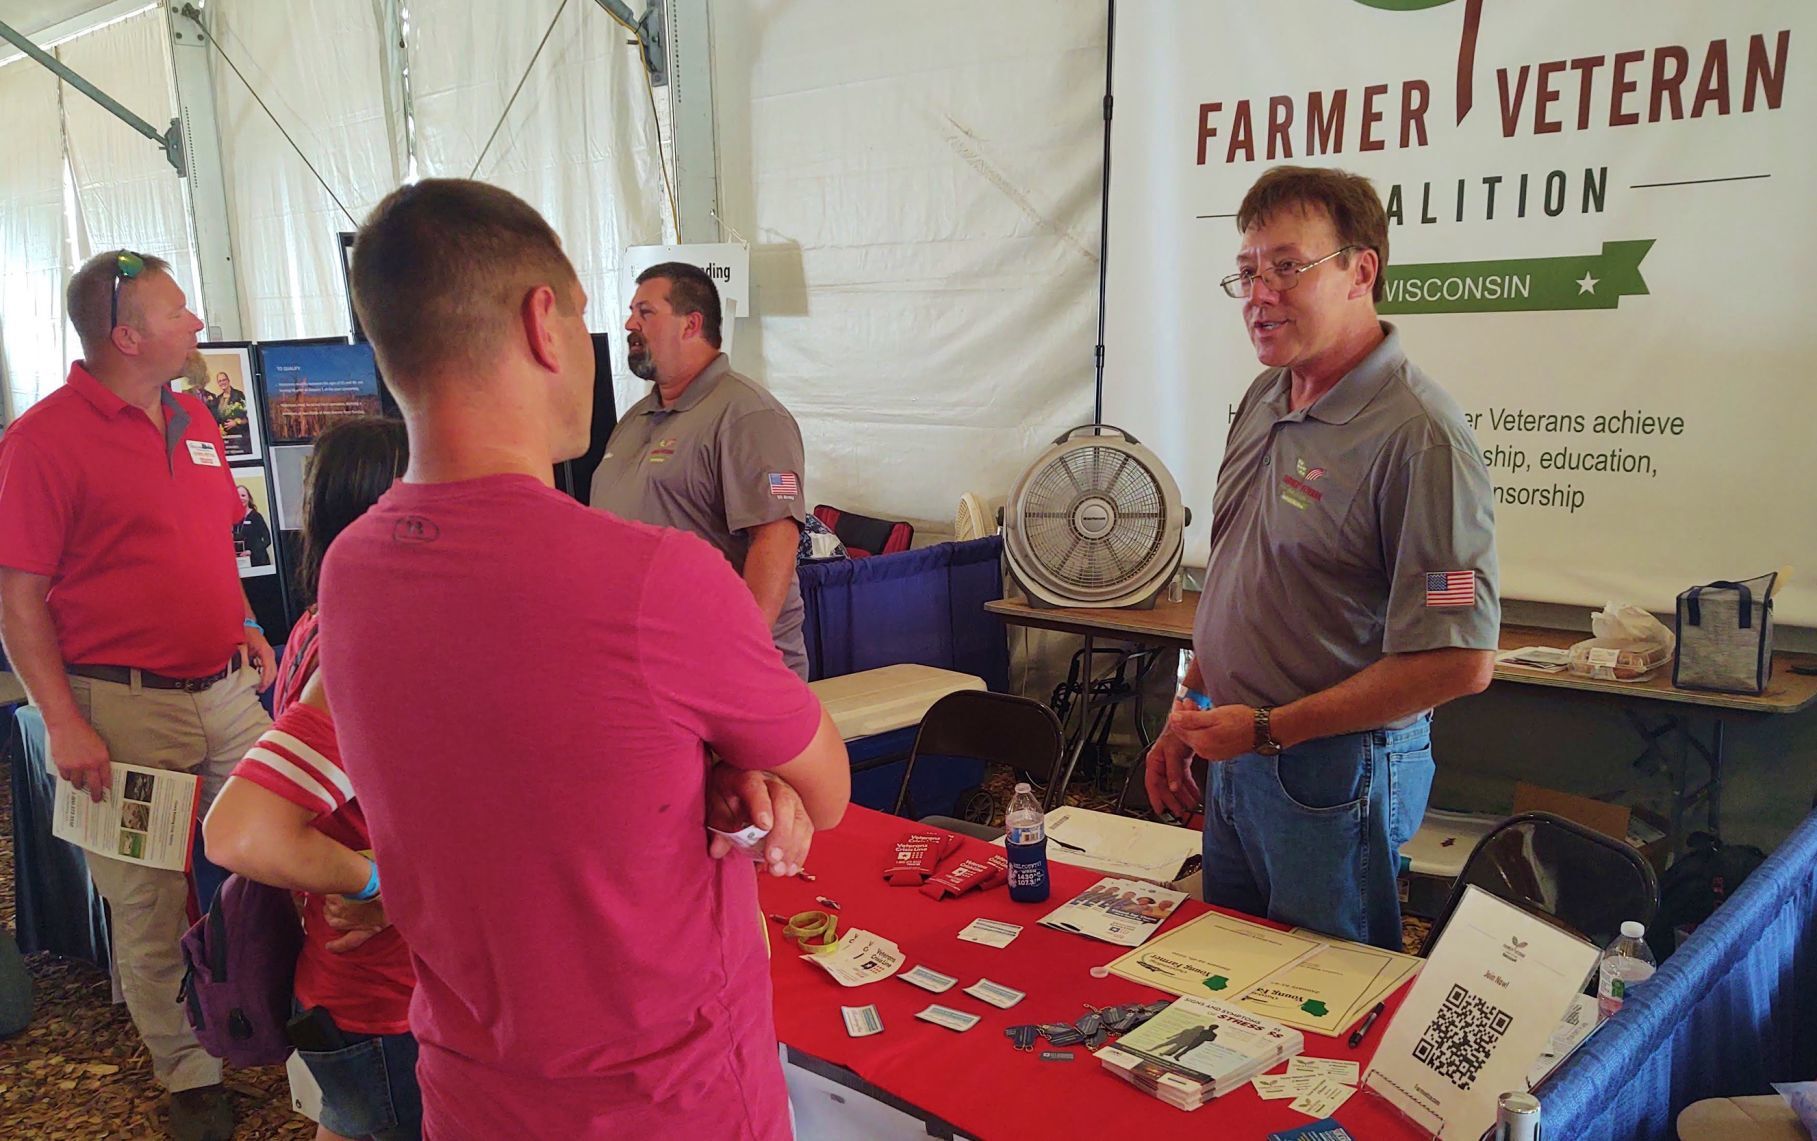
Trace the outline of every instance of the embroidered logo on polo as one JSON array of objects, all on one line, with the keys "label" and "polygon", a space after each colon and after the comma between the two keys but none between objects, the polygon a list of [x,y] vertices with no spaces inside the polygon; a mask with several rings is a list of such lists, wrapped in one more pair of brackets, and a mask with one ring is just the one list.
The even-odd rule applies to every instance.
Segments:
[{"label": "embroidered logo on polo", "polygon": [[439,538],[439,526],[428,518],[411,514],[400,519],[394,525],[392,536],[394,542],[409,544],[424,544],[433,542]]},{"label": "embroidered logo on polo", "polygon": [[1309,467],[1304,458],[1296,460],[1297,475],[1283,475],[1281,497],[1283,501],[1301,510],[1323,499],[1323,491],[1311,485],[1326,475],[1325,469],[1318,467]]},{"label": "embroidered logo on polo", "polygon": [[650,463],[663,463],[675,454],[678,438],[670,437],[658,441],[651,449],[645,459]]}]

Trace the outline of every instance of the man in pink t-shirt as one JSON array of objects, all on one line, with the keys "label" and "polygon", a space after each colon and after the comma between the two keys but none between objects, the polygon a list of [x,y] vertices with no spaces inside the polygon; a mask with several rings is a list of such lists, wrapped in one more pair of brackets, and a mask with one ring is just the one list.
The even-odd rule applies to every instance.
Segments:
[{"label": "man in pink t-shirt", "polygon": [[845,748],[811,691],[783,665],[749,592],[719,554],[698,539],[589,510],[551,488],[552,464],[586,450],[594,365],[581,288],[553,232],[531,208],[504,191],[469,181],[427,180],[396,190],[369,217],[355,242],[353,299],[409,426],[411,461],[404,479],[332,544],[321,579],[322,669],[346,767],[367,816],[387,914],[411,947],[418,984],[410,1011],[429,1138],[789,1137],[754,872],[749,861],[713,858],[707,840],[710,747],[719,765],[767,773],[792,788],[816,828],[836,824],[850,795]]}]

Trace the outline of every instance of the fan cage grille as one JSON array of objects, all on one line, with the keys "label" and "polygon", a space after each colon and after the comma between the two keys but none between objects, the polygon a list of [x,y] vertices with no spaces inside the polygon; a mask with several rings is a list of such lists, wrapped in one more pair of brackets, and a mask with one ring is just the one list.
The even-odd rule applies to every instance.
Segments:
[{"label": "fan cage grille", "polygon": [[[1090,592],[1107,592],[1138,583],[1151,572],[1168,534],[1167,509],[1159,479],[1142,460],[1126,449],[1096,443],[1069,449],[1047,461],[1029,480],[1019,505],[1021,529],[1030,554],[1042,571],[1060,585]],[[1100,535],[1081,530],[1080,517],[1101,507],[1109,512],[1109,525]]]}]

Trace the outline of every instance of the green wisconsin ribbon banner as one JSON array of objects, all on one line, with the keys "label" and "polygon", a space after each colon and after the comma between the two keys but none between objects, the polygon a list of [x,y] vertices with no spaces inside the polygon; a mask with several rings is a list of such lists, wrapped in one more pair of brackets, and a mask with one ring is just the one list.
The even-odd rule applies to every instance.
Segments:
[{"label": "green wisconsin ribbon banner", "polygon": [[1623,296],[1649,293],[1639,267],[1654,239],[1603,242],[1600,254],[1530,259],[1515,259],[1389,266],[1384,281],[1384,299],[1377,309],[1383,315],[1615,309]]}]

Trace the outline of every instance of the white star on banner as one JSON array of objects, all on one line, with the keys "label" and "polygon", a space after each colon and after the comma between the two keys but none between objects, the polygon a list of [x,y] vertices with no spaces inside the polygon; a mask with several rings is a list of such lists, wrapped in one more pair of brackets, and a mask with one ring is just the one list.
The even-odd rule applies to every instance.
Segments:
[{"label": "white star on banner", "polygon": [[1595,278],[1587,271],[1584,277],[1576,281],[1580,290],[1580,294],[1594,294],[1595,287],[1599,283],[1599,279]]}]

